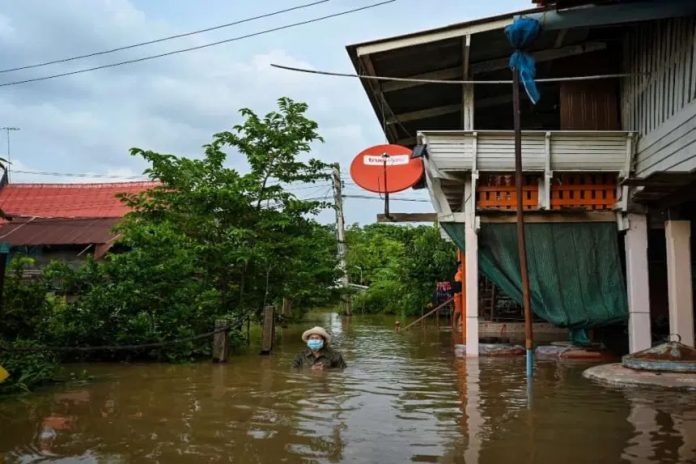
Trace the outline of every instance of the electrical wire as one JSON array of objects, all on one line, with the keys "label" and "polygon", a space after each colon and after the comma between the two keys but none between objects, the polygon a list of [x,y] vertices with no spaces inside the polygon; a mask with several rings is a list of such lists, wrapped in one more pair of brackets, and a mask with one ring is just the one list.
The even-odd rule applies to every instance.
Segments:
[{"label": "electrical wire", "polygon": [[[392,201],[418,202],[430,203],[430,200],[411,198],[395,198],[390,196],[389,200]],[[347,195],[341,195],[345,198],[356,198],[361,199],[380,200],[384,200],[380,198],[367,195],[360,195],[351,194]]]},{"label": "electrical wire", "polygon": [[[273,67],[290,71],[314,74],[335,77],[346,77],[373,80],[433,84],[462,85],[495,84],[512,84],[513,80],[449,80],[433,79],[415,78],[393,77],[348,73],[344,73],[307,69],[275,64],[269,64]],[[629,73],[617,73],[613,74],[604,74],[581,76],[576,76],[553,78],[538,78],[534,81],[540,83],[547,82],[566,82],[605,79],[627,77],[634,74]]]},{"label": "electrical wire", "polygon": [[72,71],[39,77],[9,82],[0,83],[0,87],[4,87],[18,85],[85,73],[97,70],[117,67],[123,65],[147,61],[178,54],[207,48],[244,39],[305,25],[366,10],[398,1],[396,0],[385,0],[380,2],[370,4],[362,7],[350,9],[327,15],[260,31],[231,38],[201,45],[143,57]]},{"label": "electrical wire", "polygon": [[43,67],[55,64],[64,63],[81,59],[104,55],[162,42],[195,35],[234,26],[241,24],[282,14],[306,8],[331,1],[332,0],[319,0],[313,2],[271,12],[203,29],[174,35],[152,40],[101,51],[44,62],[4,69],[0,69],[0,73],[5,73],[35,68]]},{"label": "electrical wire", "polygon": [[70,177],[93,178],[101,178],[124,179],[138,179],[145,180],[148,178],[144,175],[136,176],[126,176],[112,175],[100,174],[78,173],[50,172],[42,171],[18,170],[12,169],[10,173],[17,174],[27,174],[36,175],[51,176]]}]

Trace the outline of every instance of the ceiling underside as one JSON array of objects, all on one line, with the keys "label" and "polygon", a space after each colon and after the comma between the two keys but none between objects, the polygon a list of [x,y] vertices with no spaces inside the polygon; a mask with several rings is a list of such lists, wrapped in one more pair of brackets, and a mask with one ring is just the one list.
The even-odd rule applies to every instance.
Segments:
[{"label": "ceiling underside", "polygon": [[[464,80],[463,64],[468,53],[469,78],[480,80],[509,80],[512,76],[506,64],[512,51],[502,28],[472,34],[468,51],[464,36],[372,53],[361,53],[361,45],[348,46],[348,51],[359,74],[393,77],[428,78],[442,80]],[[415,144],[417,132],[423,130],[462,130],[463,119],[462,110],[463,86],[454,84],[436,84],[367,80],[362,81],[380,123],[383,127],[390,142],[411,146]],[[583,28],[541,32],[530,51],[537,54],[537,77],[560,77],[586,74],[577,70],[579,58],[593,65],[593,73],[598,72],[596,63],[603,63],[607,72],[619,72],[620,60],[616,59],[622,34],[618,27]],[[478,130],[512,128],[512,93],[511,84],[494,85],[476,85],[474,92],[474,128]],[[555,129],[558,107],[558,84],[540,84],[542,99],[535,107],[523,101],[523,111],[533,115],[523,129]]]}]

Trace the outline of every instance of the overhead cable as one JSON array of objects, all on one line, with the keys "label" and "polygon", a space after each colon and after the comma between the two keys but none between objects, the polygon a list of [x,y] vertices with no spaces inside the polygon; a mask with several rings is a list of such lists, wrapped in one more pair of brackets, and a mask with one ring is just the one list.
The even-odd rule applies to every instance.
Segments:
[{"label": "overhead cable", "polygon": [[[432,84],[465,85],[494,84],[512,84],[512,80],[448,80],[419,78],[397,77],[377,76],[361,74],[333,72],[294,67],[276,64],[272,64],[269,66],[290,71],[337,77],[345,77],[371,80],[403,82]],[[616,73],[614,74],[605,74],[551,78],[545,78],[535,79],[536,82],[564,82],[606,79],[626,77],[632,75],[631,73]]]},{"label": "overhead cable", "polygon": [[362,11],[398,1],[396,0],[385,0],[380,2],[374,3],[368,5],[302,21],[260,31],[210,43],[149,56],[133,59],[67,72],[10,82],[0,83],[0,87],[4,87],[18,85],[85,73],[97,70],[111,68],[123,65],[147,61],[178,54],[207,48],[223,44],[237,41],[278,31],[301,26],[329,19]]},{"label": "overhead cable", "polygon": [[104,55],[162,42],[195,35],[234,26],[241,24],[282,14],[306,8],[331,1],[332,0],[319,0],[313,2],[271,12],[203,29],[174,35],[152,40],[101,51],[44,62],[4,69],[0,69],[0,73],[5,73],[47,66],[55,64],[64,63],[81,59]]}]

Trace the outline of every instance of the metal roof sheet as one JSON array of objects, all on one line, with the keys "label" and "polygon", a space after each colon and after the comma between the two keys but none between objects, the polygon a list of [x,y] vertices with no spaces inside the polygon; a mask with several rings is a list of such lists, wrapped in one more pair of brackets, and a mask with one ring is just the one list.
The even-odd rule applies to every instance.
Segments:
[{"label": "metal roof sheet", "polygon": [[8,216],[40,217],[53,218],[69,218],[82,217],[89,218],[122,217],[131,210],[116,195],[126,193],[139,193],[160,185],[158,182],[123,182],[121,183],[61,184],[8,184],[0,188],[0,209]]},{"label": "metal roof sheet", "polygon": [[112,230],[121,218],[17,218],[0,227],[0,241],[8,242],[12,246],[72,245],[102,244],[111,241],[114,236]]}]

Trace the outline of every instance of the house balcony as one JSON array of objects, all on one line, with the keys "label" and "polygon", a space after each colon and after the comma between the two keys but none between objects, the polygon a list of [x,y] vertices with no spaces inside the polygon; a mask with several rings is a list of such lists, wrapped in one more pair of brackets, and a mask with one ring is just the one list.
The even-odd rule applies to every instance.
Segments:
[{"label": "house balcony", "polygon": [[[629,174],[634,150],[633,132],[621,131],[522,131],[522,159],[524,175],[523,205],[526,210],[612,210],[621,208],[622,193],[618,183]],[[451,213],[464,211],[464,202],[473,188],[477,211],[496,210],[515,210],[517,202],[514,181],[514,131],[423,131],[418,133],[418,142],[426,147],[427,155],[425,159],[426,178],[437,213]]]}]

